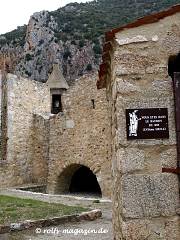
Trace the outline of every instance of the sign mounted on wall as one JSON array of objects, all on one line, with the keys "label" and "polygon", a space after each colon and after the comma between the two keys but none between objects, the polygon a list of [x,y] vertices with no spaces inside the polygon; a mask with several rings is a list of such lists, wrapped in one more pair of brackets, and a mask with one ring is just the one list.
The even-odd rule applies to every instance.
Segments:
[{"label": "sign mounted on wall", "polygon": [[167,108],[148,108],[146,109],[126,109],[126,122],[127,138],[128,140],[139,139],[162,139],[166,138],[167,139],[169,138],[168,117],[168,112]]}]

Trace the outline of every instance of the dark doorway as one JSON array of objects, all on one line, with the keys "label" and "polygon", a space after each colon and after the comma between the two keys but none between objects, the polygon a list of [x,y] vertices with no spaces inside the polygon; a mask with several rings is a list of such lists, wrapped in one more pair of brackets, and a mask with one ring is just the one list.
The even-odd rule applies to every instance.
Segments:
[{"label": "dark doorway", "polygon": [[55,114],[59,114],[57,113],[62,112],[62,108],[61,95],[59,94],[53,94],[52,97],[52,104],[51,113]]},{"label": "dark doorway", "polygon": [[169,57],[168,66],[168,71],[169,77],[170,75],[173,80],[174,78],[174,73],[176,72],[180,72],[180,51],[177,55],[173,55]]},{"label": "dark doorway", "polygon": [[[173,172],[178,174],[178,172],[180,168],[180,51],[177,55],[173,55],[169,57],[168,66],[168,73],[171,77],[173,81],[174,99],[175,116],[176,132],[176,137],[177,155],[177,168],[173,170],[176,172]],[[172,172],[172,169],[164,168],[163,167],[163,172]],[[179,177],[179,182],[180,180],[180,175]],[[180,192],[180,189],[179,190]]]},{"label": "dark doorway", "polygon": [[95,195],[102,196],[101,190],[96,177],[90,169],[84,166],[81,166],[73,175],[71,179],[71,181],[69,189],[70,193],[80,193],[91,194]]}]

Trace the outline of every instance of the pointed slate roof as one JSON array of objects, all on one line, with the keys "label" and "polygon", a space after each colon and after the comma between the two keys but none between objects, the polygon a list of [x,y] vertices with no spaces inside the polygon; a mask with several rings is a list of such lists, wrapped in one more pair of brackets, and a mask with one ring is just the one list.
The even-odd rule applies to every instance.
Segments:
[{"label": "pointed slate roof", "polygon": [[62,73],[58,64],[53,64],[53,70],[48,79],[47,84],[50,89],[68,89],[69,87]]}]

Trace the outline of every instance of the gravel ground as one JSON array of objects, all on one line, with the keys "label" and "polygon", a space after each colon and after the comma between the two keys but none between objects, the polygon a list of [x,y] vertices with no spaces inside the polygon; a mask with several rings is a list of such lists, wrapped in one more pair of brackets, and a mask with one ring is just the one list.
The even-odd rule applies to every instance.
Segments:
[{"label": "gravel ground", "polygon": [[112,223],[111,225],[112,218],[111,203],[109,202],[94,203],[94,200],[89,200],[86,198],[76,198],[65,196],[57,196],[51,197],[47,196],[43,197],[43,195],[33,194],[18,192],[12,190],[8,191],[2,193],[6,194],[16,196],[38,199],[50,202],[61,202],[65,204],[72,205],[80,205],[86,207],[102,209],[103,217],[94,221],[84,221],[75,223],[71,223],[57,226],[53,226],[46,228],[40,229],[36,229],[8,234],[4,234],[0,235],[0,240],[52,240],[50,239],[57,240],[113,240],[112,231]]}]

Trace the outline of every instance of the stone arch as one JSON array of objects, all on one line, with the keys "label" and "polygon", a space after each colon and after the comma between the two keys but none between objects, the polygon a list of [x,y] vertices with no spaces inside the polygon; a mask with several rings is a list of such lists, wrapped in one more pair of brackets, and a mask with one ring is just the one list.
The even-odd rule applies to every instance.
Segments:
[{"label": "stone arch", "polygon": [[102,196],[102,193],[100,184],[98,180],[98,176],[97,172],[93,171],[89,166],[86,166],[82,164],[76,163],[75,163],[68,165],[64,166],[64,167],[60,174],[58,175],[55,186],[55,192],[56,194],[65,193],[88,193],[95,194],[101,196]]}]

